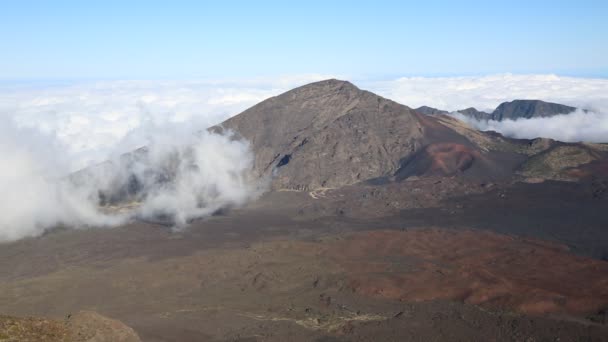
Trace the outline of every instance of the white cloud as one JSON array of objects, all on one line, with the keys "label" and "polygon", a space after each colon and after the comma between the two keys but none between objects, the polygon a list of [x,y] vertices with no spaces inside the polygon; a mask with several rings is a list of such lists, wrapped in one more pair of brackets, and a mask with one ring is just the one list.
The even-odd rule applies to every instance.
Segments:
[{"label": "white cloud", "polygon": [[[332,77],[323,75],[306,75],[271,79],[204,81],[125,81],[68,83],[49,85],[38,84],[0,85],[0,192],[0,240],[11,240],[26,236],[34,236],[57,224],[84,226],[114,225],[130,218],[99,212],[97,205],[99,191],[113,192],[133,175],[143,182],[143,203],[137,215],[148,216],[162,215],[171,216],[178,224],[210,213],[222,207],[241,204],[256,193],[257,185],[246,176],[253,157],[246,143],[233,141],[228,137],[203,133],[196,138],[195,134],[265,99],[300,85]],[[542,136],[571,141],[577,140],[604,141],[608,133],[608,80],[561,77],[553,75],[494,75],[485,77],[405,78],[380,82],[357,82],[358,86],[412,107],[427,105],[451,111],[472,106],[482,110],[491,110],[501,102],[516,99],[539,99],[592,109],[592,112],[538,119],[500,122],[470,122],[480,128],[496,130],[511,136],[528,138]],[[64,176],[75,170],[105,160],[114,160],[113,165],[100,174],[92,175],[84,186],[76,188],[65,181]],[[133,164],[120,164],[118,155],[142,146],[150,146],[150,157]],[[171,173],[172,181],[160,184],[149,177],[163,177],[163,171]]]},{"label": "white cloud", "polygon": [[[259,193],[262,183],[249,175],[253,161],[253,155],[246,141],[232,139],[230,135],[213,134],[192,126],[188,123],[167,124],[157,127],[147,126],[144,133],[131,132],[143,138],[147,147],[147,153],[131,154],[137,158],[117,157],[68,177],[69,158],[65,158],[62,147],[51,135],[46,135],[34,130],[11,126],[10,122],[0,122],[0,189],[0,241],[10,241],[24,237],[41,235],[46,229],[59,225],[66,225],[80,228],[118,225],[136,217],[172,222],[177,227],[182,227],[191,219],[210,215],[222,208],[241,205]],[[132,201],[140,203],[138,208],[128,213],[102,210],[100,203],[117,204],[107,199],[119,199],[121,203]],[[131,193],[125,192],[132,183],[138,185]]]},{"label": "white cloud", "polygon": [[549,137],[556,140],[567,142],[580,142],[578,141],[603,143],[608,142],[608,113],[585,112],[580,109],[572,113],[559,115],[550,117],[497,121],[489,120],[477,120],[473,118],[467,117],[457,112],[451,113],[451,115],[461,120],[466,122],[474,128],[485,131],[489,130],[499,132],[509,137],[533,139],[539,137]]},{"label": "white cloud", "polygon": [[0,161],[2,165],[0,169],[0,235],[0,241],[13,240],[27,236],[35,236],[41,234],[45,229],[60,224],[79,226],[93,225],[100,226],[117,224],[124,221],[122,216],[107,217],[98,211],[93,202],[88,199],[87,189],[76,189],[64,179],[66,160],[54,138],[36,131],[14,127],[8,121],[0,121]]},{"label": "white cloud", "polygon": [[493,111],[500,103],[517,99],[537,99],[592,109],[599,107],[608,108],[608,79],[597,79],[570,77],[565,77],[554,75],[520,75],[504,74],[499,75],[460,77],[407,77],[389,81],[375,82],[367,84],[368,88],[383,96],[414,108],[424,105],[450,111],[454,111],[470,107],[474,107],[480,110]]},{"label": "white cloud", "polygon": [[[324,75],[305,75],[269,79],[208,81],[121,81],[89,82],[58,85],[20,85],[12,87],[5,85],[0,88],[0,117],[15,122],[15,126],[30,128],[52,135],[63,145],[72,162],[72,168],[78,168],[104,159],[109,154],[125,153],[137,146],[120,143],[130,132],[150,125],[161,126],[167,123],[194,122],[202,128],[218,123],[267,98],[306,83],[331,77]],[[141,144],[144,142],[131,139],[130,144]]]},{"label": "white cloud", "polygon": [[517,75],[506,74],[475,77],[437,77],[433,78],[415,77],[400,78],[395,80],[370,83],[366,86],[381,95],[414,108],[425,105],[445,110],[452,111],[473,107],[491,113],[500,103],[517,99],[537,99],[564,104],[580,108],[589,109],[588,113],[579,111],[570,115],[563,115],[547,118],[508,120],[500,122],[490,121],[478,121],[459,115],[455,115],[480,130],[494,130],[511,137],[524,138],[546,137],[564,141],[608,142],[608,79],[596,79],[558,76],[554,75]]},{"label": "white cloud", "polygon": [[[0,89],[0,202],[0,241],[39,235],[49,228],[61,224],[79,227],[116,225],[137,216],[147,218],[166,217],[179,226],[194,218],[208,215],[227,206],[240,205],[258,193],[260,183],[247,176],[254,159],[247,142],[235,141],[228,136],[207,133],[205,129],[268,97],[278,94],[300,84],[327,77],[312,75],[303,77],[269,80],[212,82],[208,81],[129,81],[78,83],[54,85],[3,85]],[[129,214],[110,214],[99,209],[99,193],[117,193],[134,176],[142,187],[137,195],[141,205],[136,212]],[[104,161],[111,160],[74,184],[65,177],[75,170]],[[147,145],[150,153],[133,163],[122,163],[119,155]]]}]

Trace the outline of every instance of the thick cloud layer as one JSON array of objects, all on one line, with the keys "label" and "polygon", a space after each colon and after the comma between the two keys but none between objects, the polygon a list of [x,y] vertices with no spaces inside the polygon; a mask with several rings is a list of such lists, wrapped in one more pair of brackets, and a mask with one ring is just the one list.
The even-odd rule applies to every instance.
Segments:
[{"label": "thick cloud layer", "polygon": [[[241,204],[258,193],[260,185],[248,177],[253,156],[246,142],[235,141],[228,136],[208,134],[205,129],[264,99],[303,84],[331,77],[323,75],[310,75],[301,77],[223,81],[119,81],[42,84],[38,83],[0,84],[0,237],[1,241],[42,234],[45,230],[58,225],[68,225],[76,227],[111,226],[125,222],[136,216],[151,219],[170,220],[180,226],[194,218],[208,215],[224,207]],[[481,110],[491,111],[501,102],[517,99],[540,99],[585,108],[591,111],[540,119],[497,122],[468,121],[478,128],[495,130],[511,136],[531,138],[540,136],[569,141],[606,141],[608,134],[608,80],[561,77],[553,75],[494,75],[482,77],[406,78],[380,82],[358,81],[357,85],[412,107],[427,105],[448,110],[456,110],[473,106]],[[75,171],[107,160],[111,162],[89,169],[96,171],[74,184],[74,178],[66,176]],[[120,155],[148,145],[147,153],[131,161]],[[131,200],[140,202],[138,208],[128,214],[117,211]],[[120,193],[131,188],[132,193]]]},{"label": "thick cloud layer", "polygon": [[537,99],[564,104],[588,110],[587,113],[579,111],[570,115],[563,115],[547,118],[537,118],[526,120],[507,120],[502,122],[490,121],[479,121],[456,114],[457,117],[482,130],[494,130],[509,136],[521,138],[545,137],[565,141],[608,142],[608,79],[595,79],[557,76],[553,75],[517,75],[506,74],[500,75],[461,77],[440,77],[432,78],[414,77],[400,78],[396,80],[370,83],[369,88],[384,96],[414,108],[424,105],[450,111],[455,111],[471,107],[491,113],[500,103],[517,99]]},{"label": "thick cloud layer", "polygon": [[[0,225],[0,241],[8,241],[41,234],[47,229],[61,225],[77,227],[112,226],[126,222],[135,217],[173,223],[178,228],[194,218],[210,215],[220,209],[241,204],[259,193],[262,184],[248,175],[254,158],[247,142],[232,139],[230,135],[209,134],[205,129],[268,97],[297,85],[326,77],[312,75],[307,77],[233,82],[167,82],[131,81],[92,83],[0,85]],[[139,202],[129,213],[118,210],[129,205],[129,200]],[[122,155],[145,146],[147,152]],[[88,171],[69,175],[86,166]]]},{"label": "thick cloud layer", "polygon": [[72,169],[77,169],[106,158],[108,154],[120,154],[131,150],[143,144],[143,139],[124,138],[138,130],[142,138],[146,127],[160,127],[166,124],[192,122],[203,127],[218,123],[260,101],[299,85],[329,77],[321,75],[298,76],[275,79],[239,80],[229,81],[128,81],[80,82],[61,84],[0,84],[0,117],[14,122],[16,126],[43,132],[53,137],[66,148],[65,153],[69,154]]},{"label": "thick cloud layer", "polygon": [[[30,130],[10,127],[10,123],[4,122],[0,134],[0,154],[3,167],[0,171],[0,241],[14,240],[22,237],[39,235],[47,229],[61,225],[76,227],[98,227],[119,225],[136,217],[173,224],[177,228],[182,227],[191,219],[207,216],[223,208],[241,205],[259,193],[263,184],[249,176],[253,161],[253,156],[246,141],[233,139],[229,134],[223,135],[209,133],[205,130],[197,130],[185,124],[173,124],[150,130],[146,148],[121,156],[72,174],[68,175],[69,160],[61,161],[62,151],[61,144],[53,141],[52,137]],[[128,212],[119,210],[134,204]]]},{"label": "thick cloud layer", "polygon": [[65,166],[61,151],[51,137],[42,135],[38,132],[15,127],[5,120],[0,123],[0,159],[2,167],[0,173],[0,241],[13,240],[23,237],[39,235],[46,229],[61,224],[77,226],[92,225],[101,226],[117,224],[125,220],[119,215],[108,217],[98,211],[93,201],[89,199],[88,189],[73,187],[71,183],[62,178]]},{"label": "thick cloud layer", "polygon": [[596,106],[608,106],[608,79],[596,79],[558,76],[554,75],[519,75],[505,74],[501,75],[458,77],[409,77],[386,81],[369,83],[370,90],[377,92],[381,95],[414,108],[424,105],[450,111],[454,111],[471,107],[490,112],[494,110],[500,103],[517,99],[537,99],[591,109],[600,109]]}]

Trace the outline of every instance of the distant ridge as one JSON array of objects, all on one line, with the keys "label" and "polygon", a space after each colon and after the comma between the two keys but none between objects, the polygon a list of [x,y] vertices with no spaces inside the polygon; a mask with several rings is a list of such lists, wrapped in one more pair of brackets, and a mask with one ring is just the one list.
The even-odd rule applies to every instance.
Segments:
[{"label": "distant ridge", "polygon": [[472,117],[478,120],[487,120],[491,118],[492,114],[486,112],[480,111],[473,107],[472,107],[457,111],[466,116]]},{"label": "distant ridge", "polygon": [[449,114],[449,112],[444,110],[440,110],[432,107],[426,106],[423,106],[416,108],[415,111],[421,114],[428,115],[432,115]]},{"label": "distant ridge", "polygon": [[532,118],[541,117],[548,117],[560,114],[568,114],[576,110],[576,108],[570,106],[538,100],[516,100],[509,102],[504,102],[497,107],[492,114],[492,120],[501,121],[507,119]]},{"label": "distant ridge", "polygon": [[[456,111],[466,116],[474,118],[478,120],[491,120],[500,121],[509,119],[514,120],[522,118],[527,119],[539,117],[548,117],[561,114],[568,114],[575,111],[577,108],[561,104],[542,101],[543,100],[515,100],[508,102],[503,102],[491,113],[480,111],[472,107]],[[438,115],[447,114],[450,112],[426,106],[421,106],[415,110],[420,114],[429,115]]]}]

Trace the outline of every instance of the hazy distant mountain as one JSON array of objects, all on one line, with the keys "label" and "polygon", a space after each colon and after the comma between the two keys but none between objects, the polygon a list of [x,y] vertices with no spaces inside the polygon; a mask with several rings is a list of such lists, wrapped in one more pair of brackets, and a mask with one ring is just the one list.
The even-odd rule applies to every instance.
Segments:
[{"label": "hazy distant mountain", "polygon": [[421,114],[426,115],[432,115],[449,114],[449,112],[444,110],[440,110],[432,107],[426,106],[423,106],[416,108],[415,111]]},{"label": "hazy distant mountain", "polygon": [[[538,100],[512,100],[514,101],[501,103],[492,113],[483,112],[472,107],[456,111],[466,116],[474,118],[478,120],[490,120],[501,121],[507,119],[515,120],[521,118],[548,117],[560,114],[569,114],[577,109],[570,106]],[[422,106],[416,109],[416,112],[426,115],[437,115],[448,114],[450,112],[426,106]]]},{"label": "hazy distant mountain", "polygon": [[478,111],[475,107],[470,107],[462,110],[458,110],[458,112],[466,116],[476,118],[474,119],[481,120],[487,120],[491,118],[491,114],[487,113],[488,112]]},{"label": "hazy distant mountain", "polygon": [[501,121],[505,119],[511,119],[543,117],[547,117],[559,114],[567,114],[576,110],[577,108],[560,104],[541,101],[542,100],[516,100],[509,102],[504,102],[497,107],[492,114],[492,120]]},{"label": "hazy distant mountain", "polygon": [[[481,120],[482,118],[486,120],[490,118],[491,114],[481,111],[479,111],[475,108],[471,107],[461,110],[456,111],[466,116],[472,117]],[[446,115],[450,113],[449,111],[439,109],[427,106],[422,106],[415,109],[416,112],[425,115]]]}]

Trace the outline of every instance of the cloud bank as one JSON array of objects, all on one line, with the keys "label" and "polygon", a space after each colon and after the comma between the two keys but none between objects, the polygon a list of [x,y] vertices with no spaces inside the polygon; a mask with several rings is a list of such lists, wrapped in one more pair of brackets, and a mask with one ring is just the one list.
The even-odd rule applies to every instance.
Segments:
[{"label": "cloud bank", "polygon": [[[74,170],[103,160],[110,154],[125,153],[139,146],[146,141],[134,139],[132,132],[148,127],[188,122],[204,127],[216,124],[265,99],[299,85],[329,77],[322,75],[306,75],[269,79],[208,81],[127,81],[79,82],[60,84],[36,84],[0,85],[0,118],[13,122],[15,126],[42,132],[53,137],[64,146]],[[132,139],[124,140],[130,134]]]},{"label": "cloud bank", "polygon": [[[205,129],[265,99],[300,85],[332,77],[328,75],[307,75],[269,79],[206,81],[126,81],[0,84],[0,193],[0,242],[38,235],[59,224],[77,227],[112,226],[126,222],[135,217],[174,222],[178,227],[195,218],[208,215],[227,206],[240,205],[258,193],[261,185],[248,176],[253,158],[247,142],[233,140],[229,135],[208,134]],[[358,86],[412,107],[427,105],[452,111],[473,106],[481,110],[491,111],[501,102],[517,99],[539,99],[585,108],[591,111],[538,119],[496,122],[466,121],[478,128],[498,131],[513,137],[530,138],[540,136],[569,141],[605,141],[608,134],[608,80],[538,75],[492,75],[482,77],[406,78],[384,81],[355,81]],[[117,209],[133,201],[140,203],[137,208],[127,214]],[[87,175],[75,180],[70,174],[89,166]],[[144,153],[124,154],[146,146]]]},{"label": "cloud bank", "polygon": [[369,87],[384,96],[414,108],[424,105],[450,111],[454,111],[471,107],[490,112],[494,110],[500,103],[517,99],[537,99],[591,109],[599,109],[595,106],[601,106],[605,108],[608,103],[608,79],[597,79],[570,77],[565,77],[554,75],[520,75],[504,74],[499,75],[460,77],[408,77],[387,81],[369,83]]},{"label": "cloud bank", "polygon": [[[246,141],[236,140],[228,133],[221,135],[193,129],[185,124],[174,124],[148,131],[150,138],[145,147],[105,162],[68,175],[66,164],[60,160],[54,160],[52,156],[61,156],[60,144],[53,145],[50,136],[40,136],[34,131],[18,128],[0,130],[0,156],[3,167],[0,171],[0,241],[12,241],[23,237],[40,235],[47,229],[58,226],[85,227],[115,226],[137,218],[170,224],[175,228],[181,228],[193,219],[210,215],[221,209],[241,205],[261,192],[263,183],[251,177],[249,173],[253,164],[253,155]],[[128,211],[120,210],[130,207]]]},{"label": "cloud bank", "polygon": [[[136,218],[172,223],[178,229],[194,218],[210,215],[221,209],[242,204],[259,193],[262,184],[249,176],[254,157],[247,142],[233,139],[229,132],[223,135],[208,133],[205,129],[268,97],[278,94],[294,86],[326,77],[313,75],[273,80],[223,81],[126,81],[86,83],[1,85],[0,91],[0,186],[0,241],[10,241],[29,236],[36,236],[55,226],[89,227],[114,226]],[[127,213],[119,210],[134,202],[138,205]]]},{"label": "cloud bank", "polygon": [[87,189],[78,189],[62,178],[63,162],[61,152],[51,138],[37,132],[12,126],[10,122],[2,121],[0,125],[0,159],[2,167],[0,173],[0,241],[13,240],[26,236],[40,235],[45,229],[62,224],[75,226],[92,225],[101,226],[117,224],[124,220],[120,216],[108,217],[99,212],[93,202],[88,199]]},{"label": "cloud bank", "polygon": [[608,142],[608,112],[587,112],[580,109],[572,113],[558,115],[551,117],[511,120],[498,121],[490,120],[477,120],[473,118],[465,116],[457,112],[451,113],[451,115],[479,130],[499,132],[506,136],[517,138],[533,139],[539,137],[548,137],[557,140],[567,142],[589,142],[604,143]]},{"label": "cloud bank", "polygon": [[454,115],[481,130],[494,130],[511,137],[524,138],[546,137],[564,141],[608,142],[608,79],[596,79],[558,76],[554,75],[519,75],[506,74],[499,75],[460,77],[436,77],[432,78],[410,77],[387,81],[369,83],[368,88],[386,97],[414,108],[424,105],[450,111],[455,111],[471,107],[491,113],[500,103],[517,99],[537,99],[564,104],[590,111],[586,113],[579,111],[570,115],[563,115],[547,118],[536,118],[527,120],[479,121],[458,115]]}]

